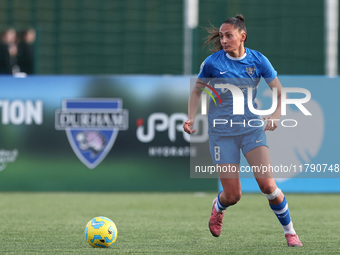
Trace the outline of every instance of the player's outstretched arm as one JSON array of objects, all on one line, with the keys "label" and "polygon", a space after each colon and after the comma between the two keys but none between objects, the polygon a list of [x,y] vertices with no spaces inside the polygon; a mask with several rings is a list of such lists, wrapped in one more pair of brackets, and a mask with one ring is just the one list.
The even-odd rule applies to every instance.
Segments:
[{"label": "player's outstretched arm", "polygon": [[188,120],[184,123],[183,127],[185,132],[189,133],[187,134],[192,134],[196,132],[196,129],[192,129],[193,127],[194,121],[199,103],[200,101],[202,90],[199,88],[203,88],[205,87],[205,83],[199,79],[198,78],[194,87],[191,92],[188,104]]},{"label": "player's outstretched arm", "polygon": [[281,116],[281,93],[282,85],[278,78],[276,77],[275,79],[268,84],[272,91],[274,89],[272,88],[277,88],[277,99],[278,104],[276,109],[274,113],[270,116],[263,118],[267,120],[268,120],[267,124],[264,130],[265,131],[269,130],[270,131],[274,131],[278,126],[278,122]]}]

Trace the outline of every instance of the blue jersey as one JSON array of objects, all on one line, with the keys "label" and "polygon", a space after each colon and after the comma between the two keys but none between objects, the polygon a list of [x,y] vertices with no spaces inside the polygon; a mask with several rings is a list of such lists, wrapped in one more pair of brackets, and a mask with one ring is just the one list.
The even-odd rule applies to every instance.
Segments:
[{"label": "blue jersey", "polygon": [[[249,110],[247,101],[248,99],[248,88],[251,88],[252,94],[252,103],[255,109],[258,107],[255,101],[258,85],[262,76],[268,84],[277,77],[277,73],[267,58],[259,52],[251,49],[245,48],[245,53],[242,57],[236,58],[232,57],[223,50],[221,50],[211,55],[202,63],[200,72],[197,77],[214,88],[218,95],[212,93],[217,105],[210,97],[208,118],[209,128],[209,134],[223,135],[228,136],[240,135],[255,131],[254,128],[260,128],[260,117]],[[237,86],[243,92],[244,98],[244,114],[240,115],[233,115],[233,96],[230,90],[226,88],[216,88],[216,84],[227,84]],[[220,103],[219,98],[221,99],[222,105]]]}]

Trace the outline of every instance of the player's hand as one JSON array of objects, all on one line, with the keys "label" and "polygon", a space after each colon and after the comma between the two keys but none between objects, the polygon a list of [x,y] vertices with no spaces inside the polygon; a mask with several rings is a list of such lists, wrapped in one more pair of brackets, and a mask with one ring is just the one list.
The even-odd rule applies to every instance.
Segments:
[{"label": "player's hand", "polygon": [[186,133],[191,134],[195,133],[196,131],[196,129],[192,129],[193,127],[193,122],[192,122],[189,120],[188,120],[183,124],[183,128]]},{"label": "player's hand", "polygon": [[265,131],[269,130],[270,131],[274,131],[278,126],[278,122],[280,118],[281,117],[273,115],[271,116],[265,117],[264,120],[267,120],[267,123],[264,130]]}]

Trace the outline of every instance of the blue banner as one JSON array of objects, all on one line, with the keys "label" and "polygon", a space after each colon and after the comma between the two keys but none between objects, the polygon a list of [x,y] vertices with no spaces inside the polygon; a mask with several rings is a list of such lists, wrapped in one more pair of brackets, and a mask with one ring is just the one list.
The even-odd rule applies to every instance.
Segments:
[{"label": "blue banner", "polygon": [[[207,164],[211,164],[211,158],[207,147],[208,139],[206,119],[198,114],[199,132],[195,137],[191,137],[182,130],[183,122],[187,120],[187,109],[191,77],[179,76],[35,76],[23,78],[4,77],[0,78],[0,137],[0,190],[75,191],[159,191],[212,191],[216,190],[217,179],[191,176],[190,169],[190,159],[199,158]],[[267,134],[273,165],[291,168],[288,174],[277,178],[278,186],[287,192],[340,192],[339,153],[337,149],[340,141],[339,128],[340,121],[337,112],[340,103],[337,97],[340,91],[340,78],[312,77],[293,77],[283,76],[279,78],[285,87],[301,87],[311,92],[311,98],[305,107],[312,113],[312,117],[302,116],[300,109],[288,106],[286,118],[297,120],[297,126],[293,128],[284,128],[295,123],[286,121],[275,131]],[[262,109],[269,109],[272,101],[270,91],[265,83],[261,81],[258,92],[258,102]],[[248,176],[241,179],[243,192],[259,192],[255,179]],[[204,158],[199,155],[200,146],[204,146]],[[246,167],[247,163],[243,157],[241,165]]]}]

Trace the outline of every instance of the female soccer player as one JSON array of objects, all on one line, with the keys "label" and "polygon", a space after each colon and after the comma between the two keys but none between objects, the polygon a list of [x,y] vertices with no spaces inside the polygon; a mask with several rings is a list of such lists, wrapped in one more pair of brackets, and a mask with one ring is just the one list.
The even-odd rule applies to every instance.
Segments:
[{"label": "female soccer player", "polygon": [[[247,32],[243,15],[238,15],[224,21],[219,29],[212,28],[208,30],[210,35],[205,44],[214,43],[215,52],[202,63],[196,84],[191,93],[188,106],[188,119],[184,124],[184,130],[190,134],[194,133],[193,126],[196,113],[200,99],[202,90],[206,86],[212,87],[222,83],[237,86],[244,93],[244,115],[233,115],[233,93],[228,89],[215,88],[222,101],[222,105],[216,104],[210,99],[208,118],[210,151],[213,161],[220,169],[240,169],[240,151],[241,149],[250,166],[259,169],[265,165],[270,170],[270,157],[265,133],[266,129],[272,131],[277,128],[277,123],[281,115],[281,84],[277,77],[277,73],[267,58],[257,51],[245,48],[244,44],[247,38]],[[293,226],[285,196],[277,186],[271,172],[261,172],[253,172],[259,187],[269,201],[269,205],[282,225],[288,246],[302,246]],[[241,190],[240,177],[238,172],[232,172],[219,174],[223,189],[213,201],[212,211],[209,223],[209,228],[213,236],[217,237],[221,234],[223,217],[226,209],[239,201],[241,197]],[[265,118],[267,122],[264,128],[259,126],[260,118],[249,110],[247,100],[248,89],[251,88],[253,105],[257,107],[255,101],[256,93],[261,77],[265,79],[271,89],[277,88],[278,104],[276,109],[272,115]],[[216,124],[215,120],[223,120],[224,125]],[[255,124],[256,119],[259,123]]]}]

